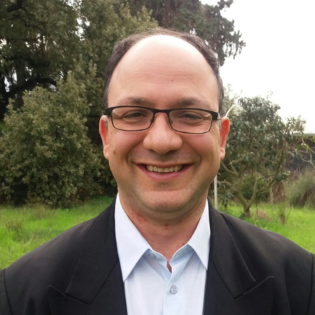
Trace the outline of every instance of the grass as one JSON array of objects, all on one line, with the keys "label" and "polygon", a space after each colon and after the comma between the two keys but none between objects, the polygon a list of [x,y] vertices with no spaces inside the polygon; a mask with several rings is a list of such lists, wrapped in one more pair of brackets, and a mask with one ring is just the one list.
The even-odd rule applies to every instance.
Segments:
[{"label": "grass", "polygon": [[[62,209],[50,210],[40,205],[31,207],[16,208],[5,206],[0,206],[0,270],[8,266],[20,257],[56,236],[72,226],[95,217],[110,204],[113,198],[105,197],[84,204],[78,207],[67,209]],[[275,205],[275,210],[271,211],[270,206],[266,205],[258,205],[259,211],[256,213],[255,207],[252,208],[253,217],[246,220],[262,228],[276,232],[283,235],[309,251],[315,253],[315,210],[301,209],[286,209],[285,205]],[[242,207],[238,205],[229,206],[226,212],[236,217],[240,217],[242,212]],[[281,224],[279,217],[283,218],[284,213],[287,220],[286,224]]]},{"label": "grass", "polygon": [[[272,211],[270,205],[266,204],[267,205],[258,205],[257,210],[254,205],[251,210],[252,214],[252,218],[249,219],[245,218],[245,220],[261,228],[275,232],[284,236],[310,252],[315,253],[315,209],[303,208],[291,208],[287,207],[283,204],[274,205],[274,210]],[[243,211],[242,207],[239,205],[234,205],[229,207],[226,213],[239,218]],[[283,224],[284,217],[286,222]]]},{"label": "grass", "polygon": [[62,209],[50,210],[40,205],[30,208],[28,207],[18,208],[0,206],[0,270],[8,266],[20,257],[34,249],[73,226],[96,216],[108,206],[111,202],[113,198],[104,197],[82,205],[81,206],[68,209]]}]

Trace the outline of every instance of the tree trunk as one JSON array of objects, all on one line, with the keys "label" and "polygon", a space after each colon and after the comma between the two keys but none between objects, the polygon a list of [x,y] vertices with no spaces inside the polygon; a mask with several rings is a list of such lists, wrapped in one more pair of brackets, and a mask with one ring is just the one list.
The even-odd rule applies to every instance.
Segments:
[{"label": "tree trunk", "polygon": [[240,188],[236,193],[237,198],[239,199],[243,206],[245,216],[246,215],[249,219],[251,216],[250,208],[252,204],[255,199],[256,198],[253,198],[249,201],[246,200],[243,196],[240,190]]},{"label": "tree trunk", "polygon": [[249,218],[251,218],[250,206],[246,206],[245,208],[244,206],[244,211],[245,215]]}]

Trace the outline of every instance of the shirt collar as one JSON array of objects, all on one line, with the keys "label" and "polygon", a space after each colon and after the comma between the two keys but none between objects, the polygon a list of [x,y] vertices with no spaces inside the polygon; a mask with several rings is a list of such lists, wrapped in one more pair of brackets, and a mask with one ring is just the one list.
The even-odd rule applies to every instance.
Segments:
[{"label": "shirt collar", "polygon": [[122,273],[123,281],[125,281],[128,277],[137,263],[148,248],[151,248],[149,244],[141,234],[129,218],[123,209],[118,194],[116,199],[115,210],[115,228],[117,247]]},{"label": "shirt collar", "polygon": [[[117,247],[122,273],[123,281],[125,281],[143,255],[147,250],[152,248],[128,217],[122,207],[118,194],[116,199],[115,210],[115,228]],[[207,271],[210,246],[210,233],[209,216],[208,199],[207,201],[203,213],[195,231],[191,238],[187,244],[191,246],[198,256]]]},{"label": "shirt collar", "polygon": [[208,200],[206,200],[206,202],[204,210],[196,229],[190,240],[189,240],[187,244],[191,246],[198,256],[207,271],[208,268],[208,264],[210,248],[210,237],[211,231],[210,233],[209,215],[209,211]]}]

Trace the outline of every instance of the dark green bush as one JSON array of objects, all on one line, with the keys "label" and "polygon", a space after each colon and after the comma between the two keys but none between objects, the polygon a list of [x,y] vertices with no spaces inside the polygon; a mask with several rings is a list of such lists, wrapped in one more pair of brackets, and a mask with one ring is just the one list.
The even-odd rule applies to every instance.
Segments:
[{"label": "dark green bush", "polygon": [[[0,140],[0,201],[11,199],[16,203],[30,202],[43,203],[53,207],[60,206],[69,206],[89,197],[100,193],[102,189],[100,183],[108,181],[112,178],[102,155],[100,147],[93,146],[87,136],[86,118],[89,108],[85,95],[85,85],[76,80],[73,74],[69,72],[66,82],[62,80],[58,81],[57,89],[48,90],[43,88],[36,88],[31,94],[25,93],[23,98],[25,106],[15,111],[10,103],[8,113],[5,118],[5,125]],[[87,75],[86,80],[90,80]]]},{"label": "dark green bush", "polygon": [[315,169],[313,168],[307,170],[296,179],[292,179],[287,186],[287,195],[289,199],[290,204],[294,206],[315,208]]}]

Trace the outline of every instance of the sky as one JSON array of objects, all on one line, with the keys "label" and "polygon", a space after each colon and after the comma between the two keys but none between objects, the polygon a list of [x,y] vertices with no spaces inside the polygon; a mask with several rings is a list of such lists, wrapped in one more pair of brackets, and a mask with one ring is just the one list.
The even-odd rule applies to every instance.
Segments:
[{"label": "sky", "polygon": [[[281,107],[280,114],[283,118],[301,116],[306,122],[305,133],[315,133],[315,19],[314,15],[315,9],[315,0],[234,0],[233,4],[223,12],[223,16],[235,22],[235,29],[240,30],[243,39],[247,45],[235,59],[231,57],[227,59],[221,69],[221,75],[225,86],[230,83],[235,94],[245,97],[261,96],[265,97],[272,92],[271,100]],[[216,4],[218,0],[202,0],[203,3]]]}]

